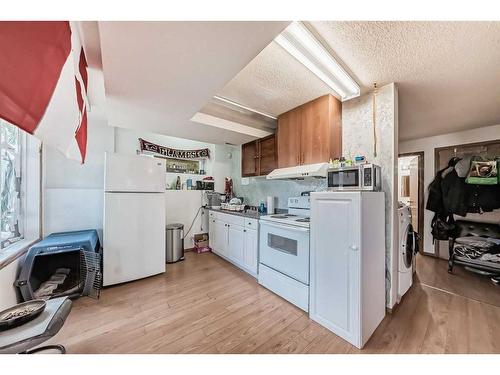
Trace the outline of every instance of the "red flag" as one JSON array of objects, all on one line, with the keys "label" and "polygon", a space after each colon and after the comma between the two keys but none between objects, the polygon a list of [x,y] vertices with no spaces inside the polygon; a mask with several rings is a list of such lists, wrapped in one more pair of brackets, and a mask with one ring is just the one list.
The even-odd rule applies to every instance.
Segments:
[{"label": "red flag", "polygon": [[71,50],[71,31],[68,21],[59,22],[0,22],[0,76],[0,117],[32,134],[41,120],[54,91],[62,69]]},{"label": "red flag", "polygon": [[[78,106],[82,117],[80,125],[77,130],[75,134],[75,138],[80,152],[82,164],[85,162],[86,155],[87,141],[87,111],[82,94],[82,88],[78,79],[75,76],[75,82],[77,97]],[[79,69],[80,75],[84,83],[85,93],[87,89],[87,81],[86,60],[84,54],[83,47],[80,53],[79,65]]]},{"label": "red flag", "polygon": [[86,59],[83,48],[82,48],[80,52],[79,65],[79,71],[82,78],[85,90],[85,92],[87,92],[88,86],[88,78],[87,71],[86,69],[88,65]]},{"label": "red flag", "polygon": [[81,160],[85,159],[87,133],[87,96],[88,78],[86,60],[76,28],[69,21],[41,22],[0,22],[0,62],[0,117],[39,138],[45,143],[58,149],[68,157]]},{"label": "red flag", "polygon": [[75,135],[75,139],[76,139],[78,147],[80,151],[82,164],[85,162],[87,146],[87,115],[86,108],[83,113],[83,114],[80,126],[77,131]]}]

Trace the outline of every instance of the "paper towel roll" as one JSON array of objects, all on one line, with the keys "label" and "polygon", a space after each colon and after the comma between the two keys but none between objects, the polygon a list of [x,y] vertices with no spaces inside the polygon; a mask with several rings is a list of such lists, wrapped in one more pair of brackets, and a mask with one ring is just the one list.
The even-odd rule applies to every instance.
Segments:
[{"label": "paper towel roll", "polygon": [[271,196],[268,196],[267,199],[267,213],[270,214],[274,214],[275,212],[275,197]]}]

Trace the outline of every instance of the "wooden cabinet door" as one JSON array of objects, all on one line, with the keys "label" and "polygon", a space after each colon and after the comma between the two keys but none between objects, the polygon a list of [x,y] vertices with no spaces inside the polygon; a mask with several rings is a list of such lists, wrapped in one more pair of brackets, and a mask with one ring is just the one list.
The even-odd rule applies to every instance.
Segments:
[{"label": "wooden cabinet door", "polygon": [[301,118],[300,111],[299,109],[295,109],[280,115],[278,119],[277,140],[277,158],[279,168],[289,167],[299,165],[300,148]]},{"label": "wooden cabinet door", "polygon": [[257,269],[258,247],[258,230],[245,229],[244,232],[245,233],[244,240],[245,241],[244,246],[244,267],[252,273],[257,274]]},{"label": "wooden cabinet door", "polygon": [[324,162],[328,162],[331,158],[340,157],[342,153],[341,146],[341,104],[337,99],[330,95],[326,95],[306,104],[301,107],[301,114],[302,118],[301,123],[301,153],[300,158],[301,164],[308,164]]},{"label": "wooden cabinet door", "polygon": [[274,134],[261,139],[258,142],[259,146],[258,163],[258,167],[259,171],[258,175],[267,175],[272,171],[277,168],[276,145],[276,137]]},{"label": "wooden cabinet door", "polygon": [[254,176],[258,175],[258,145],[257,141],[253,141],[242,145],[241,154],[241,161],[242,177],[247,177]]}]

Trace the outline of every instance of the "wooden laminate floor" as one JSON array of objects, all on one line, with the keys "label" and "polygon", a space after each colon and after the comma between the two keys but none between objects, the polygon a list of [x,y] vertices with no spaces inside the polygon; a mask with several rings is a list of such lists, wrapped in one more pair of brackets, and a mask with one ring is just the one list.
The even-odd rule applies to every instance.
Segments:
[{"label": "wooden laminate floor", "polygon": [[500,287],[493,284],[489,277],[480,276],[472,273],[466,270],[460,265],[455,266],[452,274],[448,274],[448,261],[443,259],[426,256],[417,256],[417,281],[425,285],[431,286],[456,294],[500,307]]},{"label": "wooden laminate floor", "polygon": [[167,273],[135,282],[104,289],[98,301],[85,298],[75,301],[72,312],[62,330],[51,342],[65,345],[69,353],[500,353],[500,307],[417,283],[413,286],[397,309],[386,317],[362,352],[308,318],[307,314],[260,286],[255,279],[211,253],[199,254],[187,253],[186,261],[167,266]]}]

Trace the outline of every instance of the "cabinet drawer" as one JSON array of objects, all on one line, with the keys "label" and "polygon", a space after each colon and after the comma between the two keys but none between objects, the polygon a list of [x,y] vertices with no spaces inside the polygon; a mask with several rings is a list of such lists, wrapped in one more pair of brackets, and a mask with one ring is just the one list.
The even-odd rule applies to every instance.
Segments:
[{"label": "cabinet drawer", "polygon": [[238,225],[243,227],[244,226],[245,218],[241,216],[234,215],[221,213],[217,213],[218,215],[218,219],[226,223],[233,225]]},{"label": "cabinet drawer", "polygon": [[256,219],[245,218],[245,224],[244,224],[246,228],[251,229],[257,230],[258,228],[258,220]]}]

